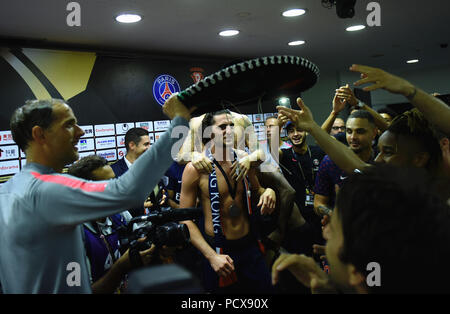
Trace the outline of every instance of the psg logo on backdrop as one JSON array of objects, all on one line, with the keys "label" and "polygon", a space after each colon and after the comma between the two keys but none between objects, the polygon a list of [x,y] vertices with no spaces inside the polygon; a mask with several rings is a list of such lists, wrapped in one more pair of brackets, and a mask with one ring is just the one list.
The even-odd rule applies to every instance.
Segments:
[{"label": "psg logo on backdrop", "polygon": [[168,75],[159,75],[155,80],[153,86],[153,94],[156,101],[162,106],[165,102],[173,93],[180,92],[181,90],[178,82],[172,76]]}]

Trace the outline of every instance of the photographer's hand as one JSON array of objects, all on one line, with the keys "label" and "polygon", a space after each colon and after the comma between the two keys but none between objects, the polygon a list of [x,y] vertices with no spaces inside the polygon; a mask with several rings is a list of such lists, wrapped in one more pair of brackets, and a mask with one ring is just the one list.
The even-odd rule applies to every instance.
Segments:
[{"label": "photographer's hand", "polygon": [[143,265],[144,266],[145,266],[149,265],[152,261],[154,257],[155,249],[156,251],[156,247],[153,243],[150,248],[146,250],[142,251],[139,252]]}]

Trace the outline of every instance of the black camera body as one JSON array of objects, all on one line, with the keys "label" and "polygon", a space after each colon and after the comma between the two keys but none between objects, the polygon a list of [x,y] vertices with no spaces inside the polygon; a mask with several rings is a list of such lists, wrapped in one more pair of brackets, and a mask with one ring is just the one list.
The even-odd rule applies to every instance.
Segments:
[{"label": "black camera body", "polygon": [[322,5],[325,7],[330,9],[334,4],[336,7],[336,12],[339,18],[350,18],[354,17],[355,13],[355,8],[356,0],[322,0]]},{"label": "black camera body", "polygon": [[[125,247],[142,251],[148,249],[153,243],[158,248],[163,246],[174,247],[184,246],[188,244],[190,240],[189,228],[184,224],[177,221],[191,220],[199,217],[202,213],[201,209],[197,208],[186,208],[180,209],[160,208],[146,216],[142,216],[131,219],[127,226],[123,226],[118,230],[119,236],[120,247]],[[138,240],[146,237],[145,241]],[[136,228],[133,227],[138,224]]]},{"label": "black camera body", "polygon": [[356,0],[336,0],[336,12],[339,18],[352,18],[355,14],[355,6]]}]

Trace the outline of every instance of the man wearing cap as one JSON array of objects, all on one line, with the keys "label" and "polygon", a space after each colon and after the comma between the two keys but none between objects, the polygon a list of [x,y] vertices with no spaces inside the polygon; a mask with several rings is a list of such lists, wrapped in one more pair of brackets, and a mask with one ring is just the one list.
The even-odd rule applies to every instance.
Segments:
[{"label": "man wearing cap", "polygon": [[299,230],[293,230],[298,234],[302,234],[302,242],[297,239],[292,239],[291,244],[287,248],[300,253],[312,255],[312,243],[321,243],[321,229],[320,220],[314,213],[314,195],[313,190],[316,174],[319,168],[319,164],[324,156],[324,152],[317,146],[308,145],[306,141],[307,133],[297,128],[290,120],[285,126],[292,148],[282,148],[279,150],[280,158],[280,166],[284,176],[292,187],[296,190],[296,203],[301,214],[305,219],[307,224],[301,226]]}]

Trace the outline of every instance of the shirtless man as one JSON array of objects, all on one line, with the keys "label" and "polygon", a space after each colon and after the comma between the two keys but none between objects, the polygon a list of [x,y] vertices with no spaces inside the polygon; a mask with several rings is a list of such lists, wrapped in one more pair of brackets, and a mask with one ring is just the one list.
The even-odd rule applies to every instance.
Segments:
[{"label": "shirtless man", "polygon": [[[203,274],[205,289],[212,292],[257,293],[271,292],[270,274],[260,249],[257,232],[253,223],[257,209],[248,204],[243,180],[233,181],[231,167],[235,157],[242,158],[245,153],[233,150],[234,143],[233,122],[231,114],[227,111],[221,111],[211,114],[207,114],[202,122],[202,133],[211,126],[211,142],[206,145],[207,155],[214,160],[214,168],[211,174],[201,172],[194,167],[192,162],[188,163],[183,174],[180,204],[182,208],[195,206],[198,196],[203,207],[205,236],[203,236],[198,227],[191,221],[185,221],[189,228],[192,243],[206,258]],[[261,206],[261,214],[271,214],[275,208],[275,191],[261,187],[255,174],[255,170],[251,169],[248,174],[251,195],[260,197],[257,207]]]}]

